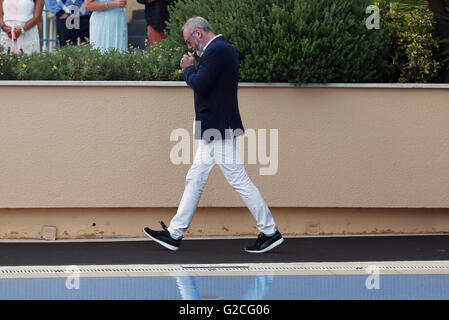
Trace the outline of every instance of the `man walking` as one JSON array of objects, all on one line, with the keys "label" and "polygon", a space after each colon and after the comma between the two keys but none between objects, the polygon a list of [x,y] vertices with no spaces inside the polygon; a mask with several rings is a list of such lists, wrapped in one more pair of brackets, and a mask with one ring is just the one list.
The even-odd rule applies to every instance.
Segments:
[{"label": "man walking", "polygon": [[195,138],[200,140],[193,164],[187,173],[185,189],[176,214],[171,221],[168,228],[162,221],[163,231],[155,231],[147,227],[143,229],[145,234],[168,249],[175,251],[179,250],[181,239],[189,226],[212,168],[217,164],[231,186],[237,191],[257,222],[257,226],[260,231],[259,237],[254,245],[247,247],[245,251],[253,253],[261,253],[266,252],[281,244],[284,240],[275,225],[271,212],[256,186],[252,182],[248,176],[236,149],[236,136],[242,135],[244,131],[238,107],[237,95],[238,79],[238,56],[233,46],[226,41],[222,35],[214,35],[208,21],[201,17],[193,17],[188,20],[183,28],[183,35],[189,50],[194,50],[200,58],[198,67],[194,55],[190,52],[182,57],[180,64],[185,82],[194,90],[195,113],[194,130]]}]

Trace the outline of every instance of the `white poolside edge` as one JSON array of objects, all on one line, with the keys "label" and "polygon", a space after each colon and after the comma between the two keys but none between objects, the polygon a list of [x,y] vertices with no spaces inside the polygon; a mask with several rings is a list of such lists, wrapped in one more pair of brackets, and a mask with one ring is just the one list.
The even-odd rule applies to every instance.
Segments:
[{"label": "white poolside edge", "polygon": [[347,274],[354,275],[367,274],[376,271],[379,275],[384,274],[449,274],[449,261],[379,261],[347,262],[318,262],[268,263],[232,264],[223,263],[219,264],[199,264],[193,265],[170,264],[162,265],[158,264],[100,265],[50,265],[28,266],[0,266],[0,278],[17,278],[30,277],[34,278],[51,277],[64,277],[75,274],[79,276],[97,277],[120,276],[199,276],[206,275],[210,276],[243,275],[317,275],[330,275]]},{"label": "white poolside edge", "polygon": [[[290,83],[262,83],[240,82],[238,87],[271,88],[292,88],[296,87],[313,88],[376,88],[399,89],[449,89],[449,83],[434,83],[430,84],[416,83],[329,83],[325,84],[315,83],[311,83],[299,85]],[[184,81],[0,81],[0,87],[3,86],[90,86],[94,87],[98,86],[125,87],[188,87]]]}]

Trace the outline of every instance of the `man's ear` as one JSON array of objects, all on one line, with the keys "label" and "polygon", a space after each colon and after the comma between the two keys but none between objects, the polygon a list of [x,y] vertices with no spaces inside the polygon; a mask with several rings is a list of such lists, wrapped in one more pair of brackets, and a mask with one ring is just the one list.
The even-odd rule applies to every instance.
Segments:
[{"label": "man's ear", "polygon": [[197,33],[197,38],[200,40],[202,40],[203,36],[203,32],[199,29],[198,28],[193,31],[196,33]]}]

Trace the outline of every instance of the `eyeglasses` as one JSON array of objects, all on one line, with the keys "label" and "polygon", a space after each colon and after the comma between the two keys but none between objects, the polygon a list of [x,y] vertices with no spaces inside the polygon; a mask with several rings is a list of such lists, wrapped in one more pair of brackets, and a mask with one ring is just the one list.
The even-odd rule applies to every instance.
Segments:
[{"label": "eyeglasses", "polygon": [[188,46],[192,46],[190,39],[196,31],[195,29],[192,33],[191,31],[189,38],[186,40],[185,41]]}]

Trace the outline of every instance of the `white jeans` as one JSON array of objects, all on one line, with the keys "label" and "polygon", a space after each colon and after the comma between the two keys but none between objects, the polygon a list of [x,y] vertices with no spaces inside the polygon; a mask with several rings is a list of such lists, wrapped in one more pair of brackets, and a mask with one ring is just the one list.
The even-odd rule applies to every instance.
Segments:
[{"label": "white jeans", "polygon": [[217,140],[210,141],[200,140],[193,164],[187,173],[185,189],[176,214],[171,221],[168,230],[174,239],[181,239],[189,226],[196,210],[206,183],[213,167],[218,164],[222,172],[230,185],[237,191],[257,222],[257,226],[260,231],[266,235],[270,235],[277,231],[271,212],[256,186],[252,182],[248,176],[244,166],[236,149],[236,138],[231,139]]}]

